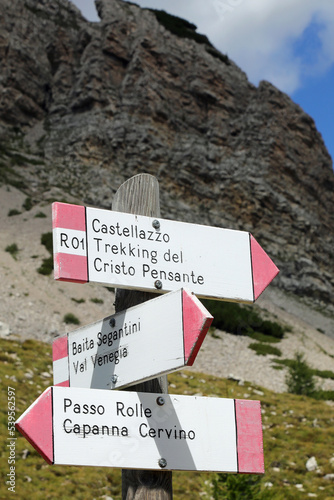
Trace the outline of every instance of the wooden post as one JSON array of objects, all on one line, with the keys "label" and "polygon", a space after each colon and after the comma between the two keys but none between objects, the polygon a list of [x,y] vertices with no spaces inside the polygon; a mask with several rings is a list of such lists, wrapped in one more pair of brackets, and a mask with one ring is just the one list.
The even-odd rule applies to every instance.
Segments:
[{"label": "wooden post", "polygon": [[[159,185],[156,178],[148,174],[140,174],[131,178],[121,185],[115,195],[111,210],[153,217],[160,217]],[[124,469],[122,472],[122,496],[123,500],[172,500],[172,471],[156,471]],[[117,312],[138,304],[155,297],[157,294],[146,292],[116,289],[115,311]],[[168,393],[167,375],[129,387],[129,390],[141,392],[149,392]]]}]

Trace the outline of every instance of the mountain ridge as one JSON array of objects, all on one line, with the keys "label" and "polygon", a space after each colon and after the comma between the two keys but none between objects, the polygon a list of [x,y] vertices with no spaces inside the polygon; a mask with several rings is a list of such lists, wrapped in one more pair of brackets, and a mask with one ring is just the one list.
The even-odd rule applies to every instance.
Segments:
[{"label": "mountain ridge", "polygon": [[1,67],[0,76],[0,173],[2,182],[20,187],[34,202],[69,199],[81,204],[110,208],[112,195],[123,181],[137,173],[146,172],[156,176],[160,184],[162,217],[250,231],[281,270],[273,285],[333,314],[334,310],[334,256],[333,252],[334,202],[334,178],[331,159],[312,119],[286,95],[267,82],[261,82],[257,88],[249,82],[244,72],[232,61],[219,59],[208,52],[206,46],[190,39],[178,37],[165,28],[149,10],[118,0],[96,0],[96,6],[101,19],[100,23],[87,22],[76,7],[67,0],[43,0],[37,4],[32,0],[3,0],[0,13],[3,28],[0,40]]}]

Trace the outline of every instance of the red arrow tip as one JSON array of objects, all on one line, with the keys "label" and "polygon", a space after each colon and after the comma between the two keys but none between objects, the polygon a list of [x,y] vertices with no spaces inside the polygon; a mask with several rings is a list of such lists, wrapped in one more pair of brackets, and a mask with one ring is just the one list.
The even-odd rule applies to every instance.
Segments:
[{"label": "red arrow tip", "polygon": [[203,305],[196,297],[196,296],[183,289],[182,294],[183,318],[184,344],[184,349],[185,365],[192,366],[208,330],[212,322],[213,318]]},{"label": "red arrow tip", "polygon": [[48,387],[39,397],[21,416],[17,421],[15,425],[20,432],[49,464],[53,464],[53,441],[52,437],[53,433],[52,422],[52,387]]},{"label": "red arrow tip", "polygon": [[270,258],[258,243],[252,235],[250,235],[252,266],[253,283],[254,291],[254,301],[255,301],[279,272],[279,270]]}]

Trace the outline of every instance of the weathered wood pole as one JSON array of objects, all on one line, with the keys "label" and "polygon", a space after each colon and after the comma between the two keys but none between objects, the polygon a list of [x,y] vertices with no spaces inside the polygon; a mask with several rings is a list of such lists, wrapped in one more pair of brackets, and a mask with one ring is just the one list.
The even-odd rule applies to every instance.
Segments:
[{"label": "weathered wood pole", "polygon": [[[153,217],[160,217],[159,185],[156,178],[148,174],[140,174],[131,178],[121,185],[115,194],[112,206],[112,210],[122,212]],[[123,500],[172,500],[172,471],[157,471],[124,469],[122,472],[122,496]],[[115,310],[117,312],[141,303],[155,297],[157,294],[147,292],[116,289]],[[167,376],[157,378],[129,387],[129,390],[141,392],[149,392],[168,393]]]}]

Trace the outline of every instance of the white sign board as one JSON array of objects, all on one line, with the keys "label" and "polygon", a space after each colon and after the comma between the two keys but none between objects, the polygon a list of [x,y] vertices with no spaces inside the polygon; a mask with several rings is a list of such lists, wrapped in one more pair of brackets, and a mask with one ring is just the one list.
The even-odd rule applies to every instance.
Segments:
[{"label": "white sign board", "polygon": [[260,473],[264,473],[260,402],[176,395],[97,390],[76,388],[49,387],[16,422],[16,427],[50,464],[100,466],[130,468]]},{"label": "white sign board", "polygon": [[186,286],[199,297],[209,297],[249,303],[254,302],[278,272],[277,268],[253,237],[248,232],[232,230],[110,211],[60,203],[53,203],[53,225],[54,247],[55,279],[80,282],[94,281],[122,288],[160,292],[172,291]]},{"label": "white sign board", "polygon": [[71,332],[53,341],[53,361],[54,385],[102,389],[115,389],[169,373],[188,365],[192,365],[213,318],[196,297],[183,288],[148,301],[90,325]]}]

